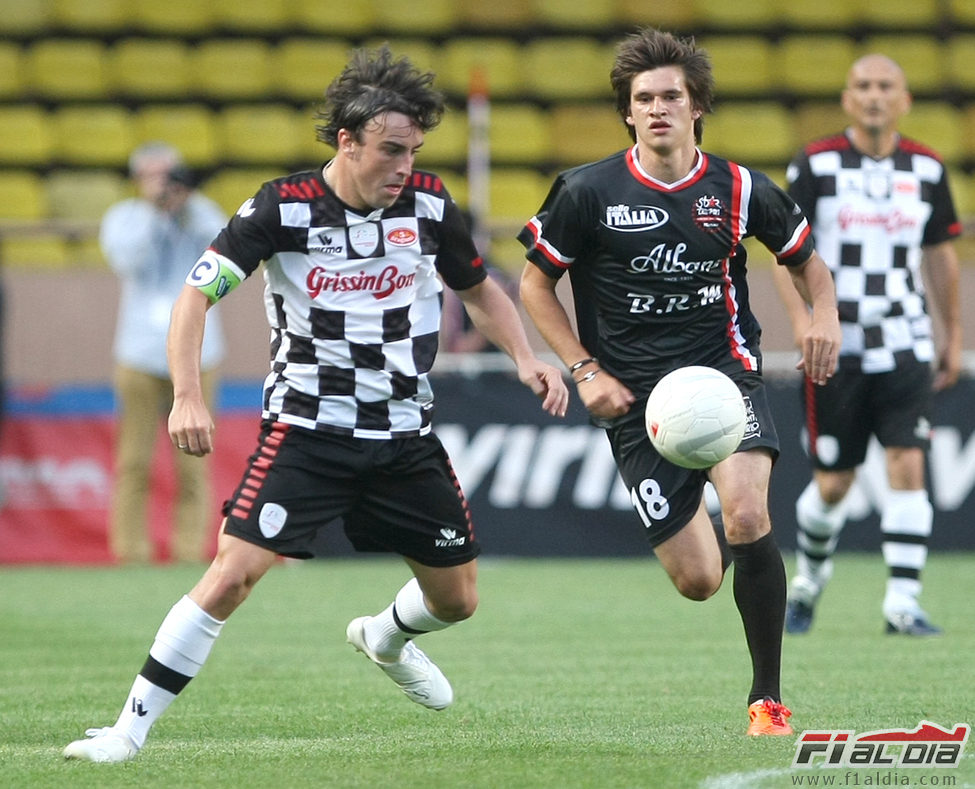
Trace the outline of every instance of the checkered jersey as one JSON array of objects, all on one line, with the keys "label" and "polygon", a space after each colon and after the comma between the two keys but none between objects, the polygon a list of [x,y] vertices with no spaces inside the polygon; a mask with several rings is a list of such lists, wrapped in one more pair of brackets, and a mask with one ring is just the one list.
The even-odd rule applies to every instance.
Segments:
[{"label": "checkered jersey", "polygon": [[268,182],[241,207],[205,254],[249,276],[264,261],[266,315],[271,328],[271,369],[264,383],[263,416],[280,422],[362,438],[381,439],[429,434],[434,397],[428,375],[437,353],[443,281],[453,289],[465,289],[480,283],[486,275],[462,215],[437,176],[417,171],[394,205],[363,215],[344,205],[326,184],[320,170],[294,174]]},{"label": "checkered jersey", "polygon": [[893,154],[878,161],[857,151],[846,133],[812,142],[799,153],[787,169],[788,191],[811,220],[817,249],[833,273],[843,334],[840,359],[841,367],[868,373],[892,371],[902,359],[931,361],[935,355],[931,323],[926,308],[921,270],[922,246],[940,243],[960,234],[961,228],[951,199],[945,167],[936,152],[912,140],[901,138]]}]

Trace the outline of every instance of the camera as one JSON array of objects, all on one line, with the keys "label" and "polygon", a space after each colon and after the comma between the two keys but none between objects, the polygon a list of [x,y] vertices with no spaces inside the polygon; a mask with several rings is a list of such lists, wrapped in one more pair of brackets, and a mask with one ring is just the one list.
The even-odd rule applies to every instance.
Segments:
[{"label": "camera", "polygon": [[170,169],[167,175],[169,183],[173,184],[177,184],[191,189],[196,187],[196,180],[195,176],[191,170],[185,166],[181,165],[177,165]]}]

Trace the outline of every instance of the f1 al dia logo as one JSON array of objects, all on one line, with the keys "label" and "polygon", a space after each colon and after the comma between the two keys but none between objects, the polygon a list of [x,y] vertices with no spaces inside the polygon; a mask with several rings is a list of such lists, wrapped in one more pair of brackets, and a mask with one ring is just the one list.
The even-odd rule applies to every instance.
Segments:
[{"label": "f1 al dia logo", "polygon": [[873,768],[954,768],[958,766],[970,733],[970,725],[958,723],[950,731],[928,721],[921,721],[914,731],[899,729],[880,730],[858,734],[852,731],[805,731],[798,737],[792,768],[831,768],[850,767]]}]

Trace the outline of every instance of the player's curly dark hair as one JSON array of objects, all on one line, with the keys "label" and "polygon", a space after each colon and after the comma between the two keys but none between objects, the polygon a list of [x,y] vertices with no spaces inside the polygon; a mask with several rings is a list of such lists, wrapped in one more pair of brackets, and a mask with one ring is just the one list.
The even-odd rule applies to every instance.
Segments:
[{"label": "player's curly dark hair", "polygon": [[701,143],[703,131],[703,115],[711,111],[714,91],[714,80],[710,58],[705,50],[698,48],[693,38],[681,38],[669,33],[648,27],[644,27],[629,35],[619,44],[615,61],[610,74],[610,81],[616,97],[616,107],[623,120],[631,139],[635,142],[636,136],[635,129],[625,122],[630,113],[631,84],[634,77],[645,71],[667,66],[677,66],[683,70],[687,88],[693,107],[703,113],[694,123],[695,142]]},{"label": "player's curly dark hair", "polygon": [[336,148],[339,129],[347,129],[357,140],[366,123],[378,115],[389,112],[397,112],[411,118],[422,131],[427,132],[438,125],[443,115],[445,104],[443,95],[433,87],[434,73],[420,71],[405,57],[395,58],[387,44],[374,51],[359,49],[354,51],[348,64],[326,89],[324,100],[315,113],[315,118],[323,122],[316,125],[316,138]]}]

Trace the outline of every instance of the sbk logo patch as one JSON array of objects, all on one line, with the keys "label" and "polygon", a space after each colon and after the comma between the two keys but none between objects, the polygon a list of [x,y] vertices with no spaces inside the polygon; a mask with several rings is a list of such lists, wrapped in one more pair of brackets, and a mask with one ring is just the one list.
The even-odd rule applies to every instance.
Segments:
[{"label": "sbk logo patch", "polygon": [[928,721],[921,721],[914,731],[899,729],[880,730],[858,734],[840,730],[830,731],[808,730],[801,734],[797,741],[792,768],[846,768],[850,767],[871,768],[954,768],[958,766],[970,733],[970,724],[957,723],[950,731]]}]

